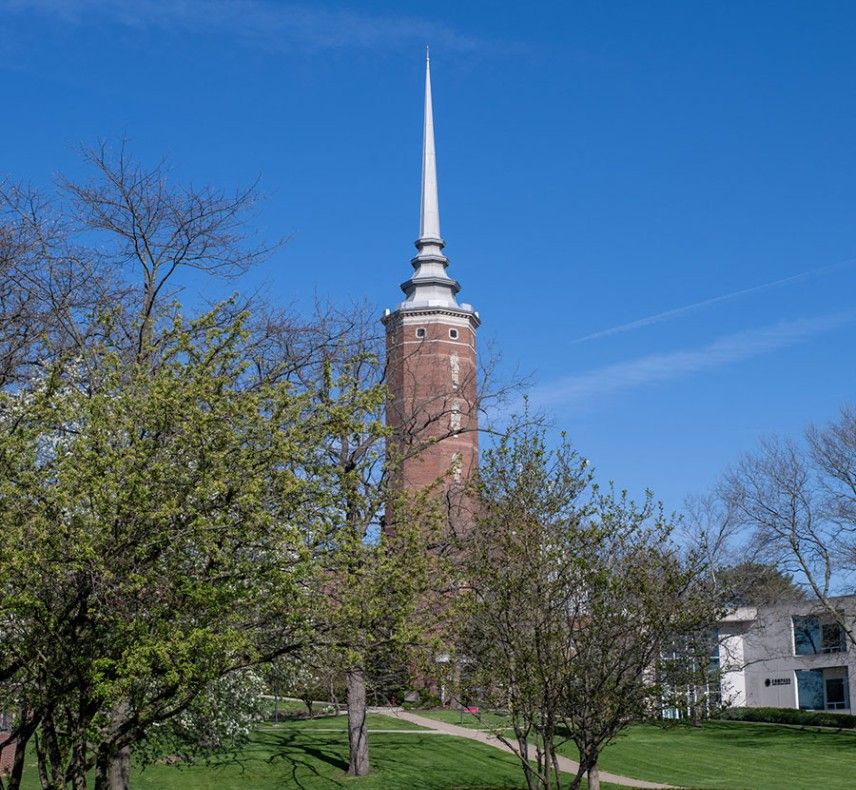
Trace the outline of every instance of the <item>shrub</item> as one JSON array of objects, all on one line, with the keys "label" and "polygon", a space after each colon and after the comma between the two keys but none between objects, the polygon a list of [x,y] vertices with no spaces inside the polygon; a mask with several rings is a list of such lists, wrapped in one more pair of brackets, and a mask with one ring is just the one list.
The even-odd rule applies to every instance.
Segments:
[{"label": "shrub", "polygon": [[856,729],[856,716],[845,714],[782,708],[732,708],[724,711],[719,715],[720,719],[736,721],[743,721],[806,726],[831,727],[841,729]]}]

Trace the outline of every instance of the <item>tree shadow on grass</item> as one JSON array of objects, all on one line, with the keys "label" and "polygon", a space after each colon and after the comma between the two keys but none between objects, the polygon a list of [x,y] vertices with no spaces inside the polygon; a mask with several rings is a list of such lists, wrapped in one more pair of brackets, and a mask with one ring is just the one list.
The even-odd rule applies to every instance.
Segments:
[{"label": "tree shadow on grass", "polygon": [[309,738],[307,732],[264,732],[255,739],[259,744],[265,746],[269,752],[265,762],[271,765],[278,762],[284,764],[291,773],[291,786],[298,788],[305,788],[300,776],[312,775],[323,779],[328,786],[343,786],[336,778],[318,770],[318,763],[325,763],[344,774],[348,767],[348,761],[342,757],[342,745],[340,739]]},{"label": "tree shadow on grass", "polygon": [[[495,780],[492,784],[483,784],[477,779],[461,785],[462,764],[456,757],[460,756],[466,764],[463,771],[473,776],[479,769],[476,755],[491,762],[496,760],[509,761],[509,757],[499,752],[494,753],[492,747],[477,744],[462,738],[433,735],[425,736],[415,735],[385,734],[383,742],[375,744],[373,753],[376,765],[396,776],[422,776],[425,784],[421,786],[446,790],[519,790],[523,785],[522,770],[518,779],[515,762],[510,762],[515,778]],[[423,775],[420,771],[430,771],[430,779]]]}]

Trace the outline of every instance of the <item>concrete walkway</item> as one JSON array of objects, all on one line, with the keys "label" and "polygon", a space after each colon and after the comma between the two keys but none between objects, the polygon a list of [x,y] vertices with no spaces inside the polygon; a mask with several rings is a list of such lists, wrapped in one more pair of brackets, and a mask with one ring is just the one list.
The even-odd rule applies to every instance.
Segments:
[{"label": "concrete walkway", "polygon": [[[406,721],[435,731],[473,740],[509,752],[514,752],[494,735],[489,732],[469,728],[424,717],[401,709],[379,708],[372,708],[371,712],[379,713]],[[635,788],[651,790],[677,790],[674,786],[655,783],[600,771],[601,782]],[[559,770],[575,775],[580,764],[565,757],[558,756]]]}]

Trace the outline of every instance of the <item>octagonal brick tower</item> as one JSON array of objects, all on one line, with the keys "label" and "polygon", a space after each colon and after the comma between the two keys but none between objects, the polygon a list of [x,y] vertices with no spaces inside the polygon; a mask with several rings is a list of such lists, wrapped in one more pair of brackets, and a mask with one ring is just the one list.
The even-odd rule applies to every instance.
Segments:
[{"label": "octagonal brick tower", "polygon": [[421,488],[444,476],[444,489],[448,492],[461,487],[478,463],[476,388],[477,371],[476,334],[480,319],[470,304],[458,304],[456,296],[461,286],[447,275],[449,260],[443,254],[444,243],[440,231],[430,72],[430,59],[426,58],[426,67],[420,225],[416,256],[411,261],[415,272],[401,286],[406,298],[393,310],[387,310],[382,320],[386,328],[387,374],[390,397],[387,406],[387,423],[394,429],[390,448],[399,454],[398,484],[408,490]]}]

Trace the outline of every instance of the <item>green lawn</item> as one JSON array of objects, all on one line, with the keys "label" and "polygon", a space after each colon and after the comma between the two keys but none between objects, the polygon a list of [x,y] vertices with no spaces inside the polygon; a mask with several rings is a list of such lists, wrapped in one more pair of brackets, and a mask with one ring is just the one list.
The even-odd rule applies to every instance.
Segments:
[{"label": "green lawn", "polygon": [[[644,779],[699,788],[717,788],[763,790],[790,790],[822,788],[826,790],[851,790],[856,784],[856,733],[806,730],[767,725],[732,722],[711,722],[700,728],[682,726],[666,729],[649,726],[635,727],[604,751],[601,766],[604,770]],[[570,757],[576,752],[572,745],[566,745],[564,752]]]},{"label": "green lawn", "polygon": [[[263,715],[267,718],[272,718],[275,711],[277,711],[281,719],[308,715],[305,703],[298,701],[281,699],[277,702],[269,698],[262,700],[261,709]],[[314,711],[316,715],[322,715],[322,706],[315,706]]]},{"label": "green lawn", "polygon": [[[189,767],[156,765],[134,775],[133,788],[140,790],[248,790],[354,788],[369,790],[420,788],[427,790],[471,790],[491,788],[522,788],[521,770],[514,758],[486,745],[448,736],[423,733],[414,724],[390,717],[373,715],[368,718],[372,775],[358,780],[346,776],[347,745],[346,716],[289,721],[262,727],[237,759]],[[764,790],[801,789],[848,790],[856,785],[856,733],[806,730],[735,722],[716,722],[697,728],[682,726],[664,729],[648,726],[634,727],[604,752],[601,768],[607,771],[686,787]],[[38,789],[33,754],[29,754],[25,790]],[[431,717],[459,723],[461,715],[448,711],[430,712]],[[565,744],[563,753],[574,758],[573,745]],[[479,724],[470,716],[470,726]]]},{"label": "green lawn", "polygon": [[371,730],[419,730],[410,723],[384,716],[369,716],[369,738],[372,775],[358,780],[346,777],[347,757],[346,717],[338,716],[307,721],[289,722],[261,729],[241,756],[240,764],[227,763],[222,766],[196,766],[189,770],[159,766],[148,769],[133,782],[136,788],[174,790],[266,790],[276,788],[297,788],[307,790],[342,787],[357,787],[361,790],[386,790],[390,788],[420,788],[439,790],[453,788],[521,788],[522,777],[518,763],[489,747],[444,735],[375,732]]},{"label": "green lawn", "polygon": [[[666,729],[650,726],[633,727],[603,752],[601,770],[638,778],[695,788],[771,790],[814,788],[850,790],[856,786],[856,732],[834,732],[735,722],[711,722],[700,728],[677,726]],[[481,729],[501,726],[508,720],[504,717],[488,713],[481,714],[481,723],[476,716],[455,711],[439,710],[418,713],[430,718]],[[559,750],[568,758],[577,759],[574,744],[567,743]]]},{"label": "green lawn", "polygon": [[483,712],[478,715],[454,710],[436,710],[428,711],[414,710],[415,714],[436,720],[450,723],[469,728],[488,730],[498,727],[505,729],[508,725],[508,717],[488,712]]},{"label": "green lawn", "polygon": [[[523,787],[522,773],[515,759],[485,745],[444,735],[421,734],[417,732],[385,733],[377,730],[420,730],[416,725],[390,717],[371,715],[368,719],[372,774],[359,780],[347,777],[347,744],[346,717],[342,716],[290,721],[262,727],[236,761],[225,761],[219,765],[199,765],[188,767],[156,765],[134,774],[131,786],[136,790],[269,790],[289,788],[300,790],[325,790],[329,788],[358,788],[362,790],[395,790],[409,788],[429,790],[474,790]],[[33,755],[29,755],[26,790],[37,790],[38,784]]]}]

